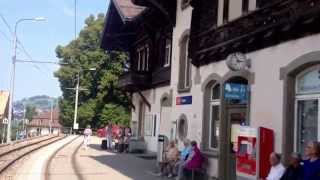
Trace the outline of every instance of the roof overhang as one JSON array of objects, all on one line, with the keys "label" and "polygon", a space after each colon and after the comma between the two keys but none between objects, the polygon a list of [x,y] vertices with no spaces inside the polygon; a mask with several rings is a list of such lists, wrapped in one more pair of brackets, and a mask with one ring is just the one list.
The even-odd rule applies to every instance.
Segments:
[{"label": "roof overhang", "polygon": [[112,0],[109,5],[106,16],[105,20],[103,33],[101,43],[101,48],[107,50],[115,50],[128,51],[130,42],[134,38],[135,34],[133,28],[131,25],[134,20],[141,14],[146,10],[146,7],[138,6],[132,3],[131,0]]}]

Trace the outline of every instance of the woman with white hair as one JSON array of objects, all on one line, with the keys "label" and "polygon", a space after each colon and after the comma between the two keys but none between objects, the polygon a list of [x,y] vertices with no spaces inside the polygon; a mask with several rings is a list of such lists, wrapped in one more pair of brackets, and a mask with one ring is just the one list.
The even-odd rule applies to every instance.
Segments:
[{"label": "woman with white hair", "polygon": [[186,159],[187,161],[189,154],[190,156],[191,149],[192,151],[190,144],[190,140],[186,139],[185,139],[183,143],[184,145],[184,147],[182,151],[181,150],[180,161],[176,164],[177,170],[178,168],[176,180],[182,180],[183,178],[183,172],[185,165]]}]

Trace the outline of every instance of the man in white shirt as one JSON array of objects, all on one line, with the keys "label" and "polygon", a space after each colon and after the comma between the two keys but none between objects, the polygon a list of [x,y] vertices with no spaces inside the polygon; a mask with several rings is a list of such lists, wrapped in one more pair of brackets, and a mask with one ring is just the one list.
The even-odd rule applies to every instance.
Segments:
[{"label": "man in white shirt", "polygon": [[285,167],[281,164],[281,157],[280,155],[276,153],[272,153],[271,155],[270,153],[270,160],[269,158],[270,162],[271,166],[272,166],[268,175],[266,179],[267,180],[280,180],[280,179],[283,175],[285,171]]}]

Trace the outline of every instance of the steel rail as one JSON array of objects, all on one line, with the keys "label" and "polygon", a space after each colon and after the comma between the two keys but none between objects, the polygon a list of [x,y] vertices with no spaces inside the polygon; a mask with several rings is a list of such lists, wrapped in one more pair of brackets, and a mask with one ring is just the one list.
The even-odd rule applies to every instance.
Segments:
[{"label": "steel rail", "polygon": [[79,138],[81,136],[77,136],[79,137],[76,137],[56,150],[49,158],[46,164],[45,170],[44,175],[45,173],[45,180],[51,180],[50,174],[51,176],[50,170],[51,164],[53,160],[60,151],[64,149],[69,145]]},{"label": "steel rail", "polygon": [[[0,175],[2,174],[10,167],[16,162],[21,159],[27,155],[31,154],[33,152],[42,148],[58,141],[65,138],[67,136],[55,136],[33,143],[29,144],[25,146],[17,148],[1,154],[0,157],[0,159],[6,156],[13,155],[13,157],[2,161],[4,161],[5,162],[0,165]],[[17,153],[20,151],[24,151],[22,150],[26,150],[26,152],[23,152],[15,157],[15,154],[13,153]],[[48,143],[45,143],[46,142]],[[33,147],[34,146],[36,147]],[[29,148],[31,149],[28,149]]]}]

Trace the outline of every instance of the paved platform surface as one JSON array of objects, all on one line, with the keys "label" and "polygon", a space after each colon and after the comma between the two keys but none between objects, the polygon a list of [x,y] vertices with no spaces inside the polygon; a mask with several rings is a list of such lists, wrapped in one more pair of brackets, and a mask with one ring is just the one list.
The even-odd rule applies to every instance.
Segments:
[{"label": "paved platform surface", "polygon": [[113,180],[162,180],[167,179],[163,177],[157,177],[151,174],[156,170],[156,160],[148,160],[136,157],[131,154],[118,154],[101,150],[100,145],[102,139],[94,137],[92,138],[90,148],[87,150],[82,149],[78,152],[76,160],[83,180],[104,180],[108,179]]},{"label": "paved platform surface", "polygon": [[[82,147],[79,149],[82,143],[83,139],[82,137],[75,139],[75,136],[70,136],[63,140],[53,144],[34,153],[27,158],[20,167],[12,180],[168,180],[168,178],[155,176],[152,172],[156,171],[156,161],[153,159],[151,160],[139,158],[131,154],[119,154],[103,150],[100,148],[101,138],[92,137],[90,147],[86,150]],[[67,145],[59,151],[52,159],[49,168],[46,168],[48,160],[54,152],[64,145]]]},{"label": "paved platform surface", "polygon": [[73,141],[69,142],[71,143],[66,144],[66,146],[59,150],[56,154],[52,156],[51,161],[47,162],[46,175],[42,177],[46,177],[42,180],[80,180],[82,179],[78,177],[75,167],[74,163],[74,159],[77,159],[77,150],[79,146],[81,146],[83,139],[82,137],[79,137]]}]

